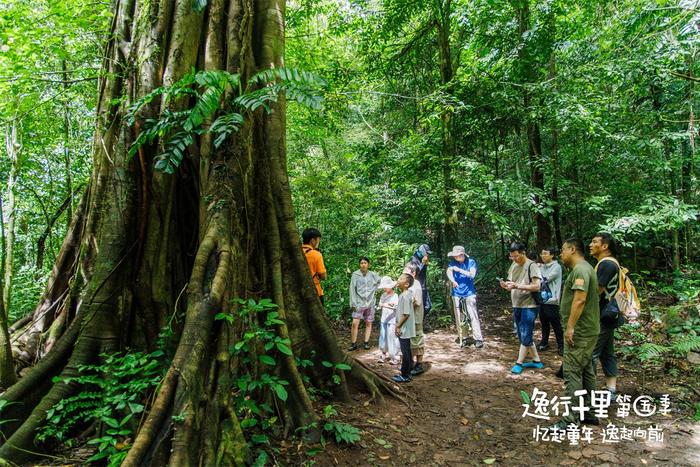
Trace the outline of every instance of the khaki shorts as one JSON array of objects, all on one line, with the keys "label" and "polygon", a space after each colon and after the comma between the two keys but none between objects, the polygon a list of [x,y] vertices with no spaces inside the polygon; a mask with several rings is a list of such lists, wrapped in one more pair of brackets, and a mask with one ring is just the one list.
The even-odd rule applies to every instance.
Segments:
[{"label": "khaki shorts", "polygon": [[411,341],[411,351],[414,356],[420,356],[424,355],[425,340],[424,339],[423,324],[416,324],[416,336],[410,339]]}]

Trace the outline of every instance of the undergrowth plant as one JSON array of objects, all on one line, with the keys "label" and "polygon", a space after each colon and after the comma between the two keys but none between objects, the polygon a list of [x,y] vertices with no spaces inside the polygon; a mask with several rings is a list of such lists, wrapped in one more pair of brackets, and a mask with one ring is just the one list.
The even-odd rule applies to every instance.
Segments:
[{"label": "undergrowth plant", "polygon": [[[239,324],[246,330],[238,341],[229,347],[229,353],[243,365],[251,370],[237,377],[233,382],[235,388],[234,401],[241,428],[248,432],[249,446],[256,456],[253,466],[264,466],[270,457],[264,447],[271,451],[277,450],[269,446],[270,442],[269,434],[277,434],[282,429],[271,403],[285,403],[288,396],[286,387],[289,383],[274,373],[279,354],[293,355],[289,339],[282,339],[277,332],[277,326],[283,323],[277,310],[277,305],[269,299],[253,300],[234,299],[233,303],[237,309],[234,313],[218,313],[214,320],[226,322],[230,325]],[[323,412],[324,423],[322,427],[321,446],[325,445],[325,437],[329,436],[339,443],[353,444],[359,440],[359,430],[351,425],[334,420],[337,412],[331,405],[327,405]],[[332,370],[331,380],[336,384],[341,383],[340,372],[351,370],[350,366],[343,363],[335,363],[323,360],[320,364]],[[310,359],[295,358],[300,369],[312,367],[315,363]],[[310,390],[310,395],[329,394],[326,389]],[[315,422],[299,430],[318,428]],[[310,383],[308,376],[302,375],[305,385]],[[312,448],[311,455],[319,451]]]},{"label": "undergrowth plant", "polygon": [[252,370],[237,377],[233,382],[235,388],[234,403],[242,430],[249,432],[249,447],[256,452],[257,457],[254,465],[265,465],[269,456],[262,447],[270,442],[268,432],[278,432],[280,428],[275,411],[269,402],[278,401],[285,404],[288,396],[286,387],[289,383],[274,373],[278,354],[292,355],[290,339],[283,339],[277,334],[276,327],[284,323],[279,318],[276,304],[269,299],[253,300],[234,299],[234,304],[238,305],[236,314],[218,313],[214,319],[232,324],[238,319],[246,331],[236,343],[230,346],[229,351],[232,357],[236,357],[241,365]]},{"label": "undergrowth plant", "polygon": [[157,351],[151,353],[133,352],[106,354],[101,354],[102,363],[97,365],[78,365],[78,375],[71,377],[55,377],[54,382],[66,384],[78,384],[84,389],[80,392],[60,401],[47,411],[45,424],[38,433],[36,437],[38,441],[57,441],[71,447],[74,442],[73,435],[77,428],[95,424],[98,437],[89,440],[88,444],[97,446],[98,452],[89,458],[86,462],[93,462],[106,459],[109,466],[119,466],[131,446],[130,441],[138,424],[136,418],[145,411],[144,398],[161,382],[164,372],[163,352]]}]

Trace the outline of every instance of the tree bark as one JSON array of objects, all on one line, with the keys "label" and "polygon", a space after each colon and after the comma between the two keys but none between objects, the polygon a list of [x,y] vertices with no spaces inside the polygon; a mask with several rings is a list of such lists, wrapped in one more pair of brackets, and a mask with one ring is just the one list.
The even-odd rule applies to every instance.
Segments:
[{"label": "tree bark", "polygon": [[[8,329],[9,325],[7,311],[2,300],[0,300],[0,390],[8,387],[16,382],[15,367],[10,342],[10,337]],[[0,290],[2,290],[2,274],[0,274]],[[0,214],[2,211],[2,199],[0,196]]]},{"label": "tree bark", "polygon": [[[552,212],[552,224],[554,231],[554,236],[555,246],[558,247],[563,244],[563,237],[561,229],[561,207],[558,193],[560,172],[559,149],[559,128],[555,112],[552,116],[551,133],[551,190]],[[556,61],[556,50],[553,45],[556,40],[556,22],[557,2],[553,2],[547,17],[547,27],[549,34],[549,40],[548,45],[550,49],[548,68],[548,80],[553,83],[554,92],[558,92],[556,81],[557,74]]]},{"label": "tree bark", "polygon": [[[8,313],[10,307],[14,252],[16,202],[15,198],[16,194],[15,191],[18,178],[19,164],[19,152],[21,148],[18,138],[17,120],[13,119],[7,124],[5,135],[5,145],[6,153],[10,161],[10,171],[8,176],[6,213],[7,223],[4,229],[5,236],[4,267],[4,273],[2,295],[3,307]],[[5,211],[2,216],[5,217]]]},{"label": "tree bark", "polygon": [[[452,190],[454,185],[451,176],[451,167],[455,157],[455,147],[453,121],[453,111],[447,105],[441,114],[441,127],[442,149],[441,166],[443,178],[444,229],[443,238],[441,242],[447,251],[457,238],[457,228],[458,222],[452,200]],[[433,14],[437,33],[437,39],[439,55],[439,67],[442,87],[446,93],[451,94],[452,81],[454,72],[450,38],[451,30],[451,0],[434,0]]]},{"label": "tree bark", "polygon": [[61,60],[62,72],[62,76],[63,80],[62,85],[65,96],[63,104],[64,110],[63,133],[63,146],[66,183],[68,206],[67,205],[66,227],[69,228],[73,214],[73,199],[74,193],[71,168],[72,168],[70,149],[71,134],[70,133],[70,106],[68,98],[68,91],[70,87],[66,58]]},{"label": "tree bark", "polygon": [[[283,65],[284,35],[284,0],[209,0],[203,12],[194,11],[190,0],[172,1],[118,0],[105,54],[99,89],[98,113],[92,180],[72,224],[39,309],[66,314],[65,330],[36,365],[2,396],[5,400],[25,402],[10,407],[5,415],[19,422],[1,426],[6,442],[0,448],[0,457],[18,463],[30,461],[36,428],[42,424],[47,410],[79,388],[65,384],[41,385],[53,375],[74,376],[79,365],[100,360],[99,354],[125,348],[154,348],[159,330],[175,316],[184,315],[184,324],[174,326],[176,348],[169,367],[123,465],[243,465],[252,461],[246,457],[246,445],[231,398],[233,380],[240,374],[257,374],[257,368],[232,357],[227,350],[246,330],[241,324],[230,328],[213,319],[217,313],[234,313],[239,305],[233,298],[273,299],[284,322],[277,330],[278,336],[290,338],[294,356],[277,355],[279,376],[288,381],[288,400],[275,406],[287,432],[317,420],[295,357],[314,358],[317,364],[310,371],[311,381],[328,381],[331,375],[319,360],[350,364],[352,369],[341,375],[341,384],[331,387],[337,397],[348,399],[351,387],[364,390],[382,402],[384,394],[398,395],[389,383],[340,350],[311,282],[296,226],[286,168],[284,100],[279,101],[268,115],[261,109],[247,116],[242,128],[217,149],[208,134],[200,135],[174,176],[152,170],[161,143],[141,147],[132,159],[127,153],[147,118],[158,118],[167,110],[182,110],[188,102],[152,100],[138,116],[135,127],[129,127],[123,117],[131,104],[160,86],[173,84],[192,69],[225,71],[240,74],[245,89],[248,78],[260,70]],[[174,422],[173,415],[183,415],[182,422]],[[236,88],[226,98],[236,97]]]},{"label": "tree bark", "polygon": [[535,191],[533,201],[535,206],[536,240],[535,250],[539,251],[551,243],[552,231],[547,217],[543,212],[544,176],[542,168],[543,160],[540,125],[533,113],[533,105],[531,91],[527,89],[527,84],[535,83],[537,81],[536,70],[537,63],[531,45],[524,41],[525,34],[531,27],[529,0],[514,0],[514,5],[517,17],[520,44],[518,52],[519,65],[521,72],[522,81],[526,86],[523,87],[523,109],[524,107],[528,147],[528,158],[530,170],[530,182]]}]

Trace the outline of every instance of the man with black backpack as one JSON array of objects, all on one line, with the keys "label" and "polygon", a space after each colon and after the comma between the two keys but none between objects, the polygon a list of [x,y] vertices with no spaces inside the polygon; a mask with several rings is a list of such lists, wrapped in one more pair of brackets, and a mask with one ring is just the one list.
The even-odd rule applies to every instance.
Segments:
[{"label": "man with black backpack", "polygon": [[[508,272],[507,280],[499,279],[500,286],[511,292],[511,297],[513,309],[513,316],[517,327],[520,346],[517,361],[510,371],[515,374],[521,374],[524,368],[542,369],[544,365],[540,360],[539,355],[533,340],[533,331],[539,303],[541,303],[540,290],[541,273],[536,263],[528,258],[525,245],[519,242],[514,242],[510,247],[510,257],[512,263]],[[532,353],[532,362],[524,361],[528,353]]]},{"label": "man with black backpack", "polygon": [[617,253],[616,243],[613,237],[607,232],[599,232],[593,238],[589,246],[590,254],[598,261],[595,268],[598,281],[600,316],[600,333],[593,354],[593,366],[594,372],[597,366],[596,360],[600,360],[606,379],[606,388],[610,392],[612,402],[616,397],[616,381],[618,370],[614,344],[614,330],[624,323],[624,319],[614,298],[619,288],[620,268],[619,264],[614,257]]}]

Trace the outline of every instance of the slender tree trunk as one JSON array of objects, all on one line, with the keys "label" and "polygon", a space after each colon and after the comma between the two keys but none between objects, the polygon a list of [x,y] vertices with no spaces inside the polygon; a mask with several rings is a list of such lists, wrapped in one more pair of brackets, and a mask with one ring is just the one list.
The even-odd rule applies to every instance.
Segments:
[{"label": "slender tree trunk", "polygon": [[[680,193],[677,179],[681,176],[679,171],[673,170],[678,162],[671,157],[671,150],[669,142],[662,134],[663,128],[661,96],[662,90],[657,84],[651,84],[650,89],[650,94],[652,101],[652,107],[656,114],[656,119],[655,128],[662,142],[664,160],[669,160],[672,168],[672,172],[668,178],[668,192],[671,196],[678,197]],[[680,244],[679,231],[680,227],[668,231],[671,237],[671,248],[672,266],[675,272],[680,269]]]},{"label": "slender tree trunk", "polygon": [[[688,95],[687,99],[689,104],[688,135],[688,149],[684,155],[681,170],[682,199],[687,204],[693,204],[693,194],[695,191],[693,186],[694,174],[693,175],[694,161],[696,160],[695,141],[697,130],[694,111],[694,102],[695,80],[688,80]],[[685,261],[691,261],[691,254],[689,246],[692,242],[691,237],[693,230],[689,225],[686,225],[684,231]],[[688,73],[692,76],[695,59],[695,54],[692,54],[687,60]]]},{"label": "slender tree trunk", "polygon": [[[500,154],[499,154],[501,146],[504,146],[506,130],[502,125],[498,130],[498,138],[494,134],[494,152],[495,156],[494,165],[495,172],[494,173],[496,180],[500,180]],[[499,264],[499,274],[501,277],[505,277],[506,265],[506,248],[503,228],[500,228],[499,238],[500,244],[500,250],[496,250],[496,257]],[[496,205],[499,213],[502,213],[502,203],[501,198],[500,185],[496,185]]]},{"label": "slender tree trunk", "polygon": [[[457,229],[458,221],[456,212],[453,206],[451,194],[454,186],[451,176],[451,168],[456,154],[454,136],[453,111],[448,108],[441,113],[441,126],[442,148],[441,166],[443,179],[444,229],[442,244],[448,249],[457,238]],[[434,0],[434,19],[437,31],[437,37],[439,56],[439,65],[441,82],[444,92],[451,94],[452,82],[454,72],[450,38],[451,30],[451,0]]]},{"label": "slender tree trunk", "polygon": [[[0,390],[5,389],[16,382],[15,368],[10,341],[10,335],[8,329],[9,324],[7,311],[2,300],[0,300]],[[2,281],[3,275],[0,273],[0,290],[2,290]],[[2,199],[0,196],[0,212],[2,212]],[[1,233],[4,241],[4,232],[0,232]]]},{"label": "slender tree trunk", "polygon": [[[531,184],[535,191],[534,202],[536,209],[534,214],[536,226],[536,247],[537,251],[547,246],[551,241],[552,233],[548,218],[543,212],[544,208],[544,201],[541,197],[545,194],[544,187],[543,160],[540,125],[536,118],[532,116],[534,103],[530,92],[526,85],[523,89],[523,100],[528,146],[528,158],[530,169],[530,178]],[[518,57],[523,83],[527,85],[536,82],[536,58],[529,44],[522,42],[518,51]],[[529,0],[515,0],[514,4],[517,16],[519,37],[521,41],[531,26]]]},{"label": "slender tree trunk", "polygon": [[17,120],[13,119],[6,127],[5,138],[5,145],[6,153],[10,161],[10,170],[7,185],[7,197],[6,212],[2,213],[7,220],[5,231],[4,273],[2,295],[3,306],[6,311],[9,310],[11,298],[11,290],[13,275],[14,243],[15,237],[16,193],[15,191],[18,178],[19,166],[19,154],[21,147],[18,138]]},{"label": "slender tree trunk", "polygon": [[[56,222],[64,212],[70,209],[72,203],[72,199],[69,195],[64,201],[55,213],[49,218],[46,212],[47,218],[46,220],[47,224],[44,230],[37,240],[37,254],[35,266],[37,271],[41,271],[43,268],[44,255],[46,246],[46,241],[50,236],[53,228]],[[67,219],[72,221],[72,216]],[[51,246],[51,241],[48,245]]]},{"label": "slender tree trunk", "polygon": [[[551,190],[552,212],[552,223],[554,230],[554,239],[557,246],[563,245],[563,238],[561,230],[561,209],[558,188],[560,174],[559,161],[559,132],[558,123],[556,119],[556,113],[552,114],[551,137]],[[556,39],[556,1],[550,7],[551,11],[548,15],[547,22],[550,38],[550,52],[548,68],[548,80],[553,83],[554,92],[558,92],[556,81],[557,74],[556,63],[556,50],[553,46]]]},{"label": "slender tree trunk", "polygon": [[[24,403],[10,406],[6,415],[17,423],[1,425],[4,443],[0,448],[0,457],[18,463],[29,462],[36,429],[42,424],[48,409],[80,388],[63,383],[47,384],[53,375],[74,376],[82,364],[99,361],[101,353],[125,348],[154,348],[158,330],[175,314],[184,314],[184,322],[174,328],[175,353],[123,465],[244,465],[252,460],[246,457],[246,445],[231,398],[233,380],[240,374],[257,374],[257,366],[233,358],[227,351],[247,330],[241,325],[230,328],[213,318],[218,313],[234,313],[239,305],[233,298],[273,298],[283,322],[276,331],[281,338],[289,337],[294,355],[276,354],[278,376],[289,382],[287,401],[274,404],[287,433],[318,420],[295,357],[314,358],[317,364],[309,372],[310,379],[334,391],[335,397],[348,399],[351,387],[364,390],[381,402],[384,394],[398,395],[389,383],[340,350],[308,274],[293,213],[285,153],[285,105],[282,99],[267,115],[261,109],[248,116],[242,128],[217,149],[208,134],[197,138],[174,176],[152,170],[160,145],[142,146],[133,158],[127,154],[146,118],[159,118],[165,111],[182,109],[188,103],[152,101],[139,115],[135,126],[129,127],[123,117],[131,104],[160,86],[173,84],[193,68],[238,73],[244,83],[259,70],[283,65],[284,35],[284,0],[209,0],[202,12],[194,11],[190,0],[171,1],[119,0],[117,4],[100,80],[93,174],[81,208],[77,210],[38,311],[66,316],[64,330],[35,366],[3,395],[3,399]],[[331,375],[319,360],[350,364],[338,385],[326,385]],[[275,393],[259,394],[274,401]],[[238,95],[235,88],[226,98]]]},{"label": "slender tree trunk", "polygon": [[65,97],[64,104],[63,139],[64,161],[68,205],[66,209],[67,214],[66,219],[66,227],[69,228],[73,215],[73,188],[70,146],[71,137],[70,130],[70,108],[68,96],[69,87],[68,78],[67,64],[64,58],[61,63],[62,69],[63,84],[62,84]]}]

